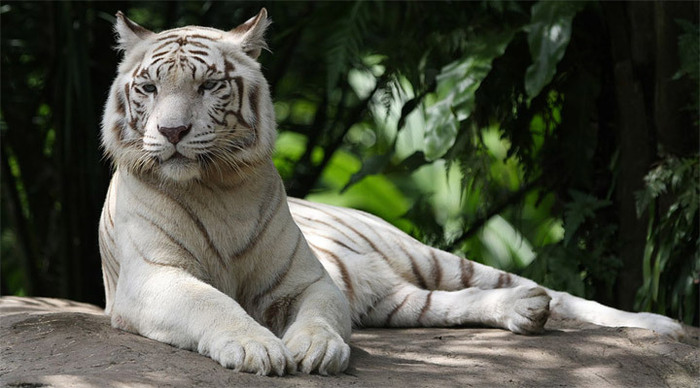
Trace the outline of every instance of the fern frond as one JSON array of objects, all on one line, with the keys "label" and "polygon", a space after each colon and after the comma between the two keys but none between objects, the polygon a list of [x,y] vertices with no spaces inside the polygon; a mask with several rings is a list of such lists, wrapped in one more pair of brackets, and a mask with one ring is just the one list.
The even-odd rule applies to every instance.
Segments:
[{"label": "fern frond", "polygon": [[361,48],[367,33],[367,26],[372,14],[368,5],[363,2],[354,2],[343,17],[339,18],[340,21],[335,28],[333,33],[329,35],[325,43],[325,57],[327,76],[326,92],[331,91],[337,84],[340,77],[348,71],[355,59],[359,57],[361,53]]}]

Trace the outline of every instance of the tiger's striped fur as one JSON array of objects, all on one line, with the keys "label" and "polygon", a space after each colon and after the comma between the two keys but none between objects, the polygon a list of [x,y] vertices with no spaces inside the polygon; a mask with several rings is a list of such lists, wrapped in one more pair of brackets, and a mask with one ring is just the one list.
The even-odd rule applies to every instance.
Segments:
[{"label": "tiger's striped fur", "polygon": [[116,166],[102,213],[99,232],[107,310],[114,326],[207,355],[229,368],[261,374],[281,374],[295,372],[339,373],[348,367],[350,326],[440,326],[483,323],[521,333],[540,333],[550,313],[602,324],[647,327],[669,334],[680,334],[680,325],[662,316],[626,313],[566,294],[546,289],[529,280],[487,267],[421,244],[380,219],[357,211],[288,198],[270,157],[275,139],[274,113],[268,87],[256,59],[265,45],[262,34],[269,23],[264,8],[258,15],[230,32],[200,27],[185,27],[154,34],[118,13],[115,27],[124,55],[106,105],[102,128],[103,147]]}]

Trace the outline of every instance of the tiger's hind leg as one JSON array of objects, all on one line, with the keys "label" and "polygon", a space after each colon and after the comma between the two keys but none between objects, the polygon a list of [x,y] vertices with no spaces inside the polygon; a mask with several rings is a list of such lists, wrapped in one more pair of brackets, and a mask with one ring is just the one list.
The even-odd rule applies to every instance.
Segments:
[{"label": "tiger's hind leg", "polygon": [[519,334],[532,334],[541,333],[549,316],[549,303],[551,299],[542,287],[520,286],[511,288],[491,289],[468,288],[455,291],[426,290],[409,283],[403,283],[392,292],[379,299],[360,319],[360,324],[367,327],[443,327],[461,325],[484,325],[503,328]]}]

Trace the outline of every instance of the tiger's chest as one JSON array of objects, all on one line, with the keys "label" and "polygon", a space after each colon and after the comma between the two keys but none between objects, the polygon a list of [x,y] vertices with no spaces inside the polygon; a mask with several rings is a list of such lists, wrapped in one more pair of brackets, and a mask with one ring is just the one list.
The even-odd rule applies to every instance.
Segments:
[{"label": "tiger's chest", "polygon": [[283,221],[279,214],[282,209],[281,201],[285,200],[269,188],[278,186],[269,184],[258,187],[253,184],[241,187],[225,188],[209,185],[189,185],[176,190],[151,184],[135,177],[118,171],[113,178],[114,214],[114,234],[119,246],[129,247],[141,259],[153,264],[179,267],[208,282],[231,296],[240,292],[241,284],[249,284],[264,268],[274,268],[275,264],[265,252],[275,249],[274,234],[269,231],[276,228],[273,221]]}]

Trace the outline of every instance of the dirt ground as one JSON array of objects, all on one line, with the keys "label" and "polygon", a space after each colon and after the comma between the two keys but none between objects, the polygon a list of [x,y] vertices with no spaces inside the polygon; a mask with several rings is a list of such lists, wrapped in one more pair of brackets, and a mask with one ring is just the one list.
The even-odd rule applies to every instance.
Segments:
[{"label": "dirt ground", "polygon": [[625,328],[605,328],[573,322],[549,322],[546,334],[539,336],[523,336],[496,329],[478,328],[432,329],[374,329],[356,330],[351,338],[352,358],[350,367],[344,374],[334,377],[301,375],[282,377],[264,377],[233,372],[203,356],[112,328],[100,309],[94,306],[58,299],[2,297],[0,301],[0,386],[21,387],[403,387],[700,387],[700,329],[688,327],[688,335],[684,342],[677,342],[646,330]]}]

